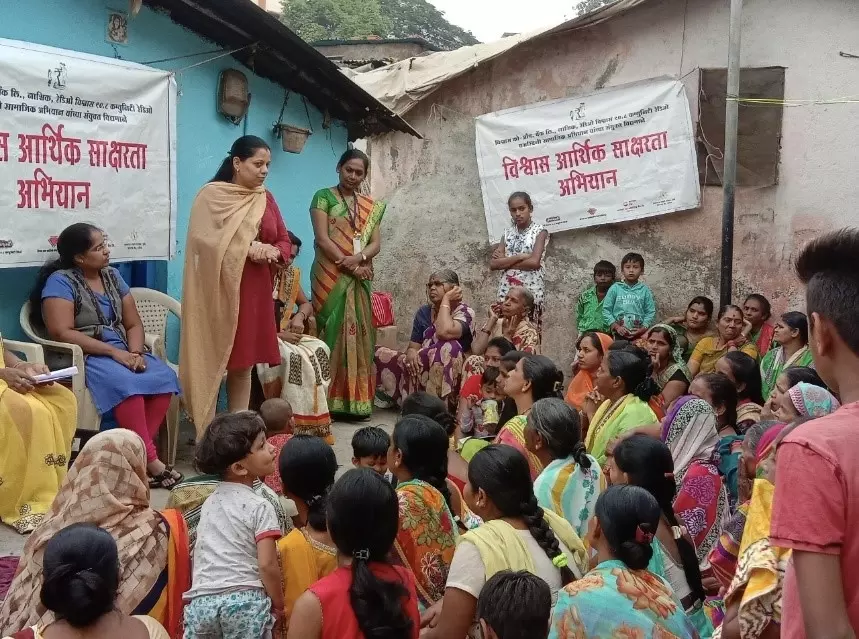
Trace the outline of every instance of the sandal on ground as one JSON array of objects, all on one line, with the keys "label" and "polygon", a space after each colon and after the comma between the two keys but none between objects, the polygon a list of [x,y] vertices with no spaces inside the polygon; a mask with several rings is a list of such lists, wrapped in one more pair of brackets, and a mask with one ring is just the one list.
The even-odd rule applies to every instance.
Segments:
[{"label": "sandal on ground", "polygon": [[170,466],[166,466],[164,471],[158,475],[149,478],[149,488],[154,489],[162,488],[170,490],[184,480],[184,476]]}]

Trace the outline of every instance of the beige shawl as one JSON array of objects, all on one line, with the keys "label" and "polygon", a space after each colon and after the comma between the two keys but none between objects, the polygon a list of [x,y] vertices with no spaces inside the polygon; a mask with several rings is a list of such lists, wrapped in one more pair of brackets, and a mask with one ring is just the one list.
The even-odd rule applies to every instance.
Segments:
[{"label": "beige shawl", "polygon": [[118,610],[130,615],[144,599],[167,564],[169,535],[158,513],[149,507],[150,495],[147,478],[145,448],[141,438],[129,430],[118,428],[94,436],[83,448],[64,481],[45,518],[26,542],[17,574],[0,609],[0,636],[11,634],[37,623],[44,627],[55,620],[55,616],[42,605],[39,596],[42,584],[42,561],[46,544],[57,532],[74,523],[92,523],[108,531],[117,542],[120,568],[120,582],[116,605]]},{"label": "beige shawl", "polygon": [[183,290],[179,372],[186,410],[195,424],[199,438],[214,416],[219,389],[229,360],[238,323],[240,282],[250,246],[256,237],[266,206],[266,191],[262,187],[252,190],[227,182],[213,182],[204,186],[198,194],[192,207],[186,244]]}]

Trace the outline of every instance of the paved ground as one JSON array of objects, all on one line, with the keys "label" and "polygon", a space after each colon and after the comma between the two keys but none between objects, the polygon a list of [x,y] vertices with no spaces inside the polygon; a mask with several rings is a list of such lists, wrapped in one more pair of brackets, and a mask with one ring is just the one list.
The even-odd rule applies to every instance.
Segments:
[{"label": "paved ground", "polygon": [[[351,439],[354,432],[361,427],[368,424],[383,426],[390,433],[397,418],[397,413],[391,410],[382,410],[376,409],[373,416],[369,421],[362,423],[349,423],[337,422],[332,428],[336,441],[334,447],[340,468],[338,476],[350,468],[352,455],[351,448]],[[187,423],[183,423],[180,440],[181,444],[178,451],[177,460],[177,469],[187,477],[196,474],[192,467],[193,453],[193,427]],[[20,555],[26,539],[7,526],[0,524],[0,556]],[[151,503],[155,509],[164,508],[169,494],[167,490],[152,490]]]}]

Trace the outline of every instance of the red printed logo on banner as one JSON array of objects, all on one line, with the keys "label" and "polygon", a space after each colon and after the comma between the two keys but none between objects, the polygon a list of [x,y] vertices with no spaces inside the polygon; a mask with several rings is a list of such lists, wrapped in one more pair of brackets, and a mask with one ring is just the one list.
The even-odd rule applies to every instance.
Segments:
[{"label": "red printed logo on banner", "polygon": [[57,236],[49,236],[48,240],[51,246],[55,248],[57,247],[59,237]]},{"label": "red printed logo on banner", "polygon": [[587,211],[590,216],[592,216],[596,214],[598,210],[592,207],[587,210]]}]

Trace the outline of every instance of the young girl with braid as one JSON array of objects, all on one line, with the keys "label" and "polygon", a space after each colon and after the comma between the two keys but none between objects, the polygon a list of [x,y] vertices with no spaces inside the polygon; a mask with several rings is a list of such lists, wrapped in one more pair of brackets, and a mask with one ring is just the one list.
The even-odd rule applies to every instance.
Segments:
[{"label": "young girl with braid", "polygon": [[431,418],[416,414],[404,417],[395,425],[388,454],[388,466],[398,482],[396,488],[399,504],[400,522],[393,553],[394,563],[401,563],[414,574],[421,610],[428,608],[442,598],[448,573],[458,538],[457,523],[451,509],[451,493],[446,482],[447,470],[448,437],[442,426]]},{"label": "young girl with braid", "polygon": [[474,636],[478,596],[487,580],[502,570],[525,570],[545,580],[555,598],[560,588],[578,578],[585,572],[587,564],[586,553],[582,542],[569,523],[551,511],[541,509],[534,494],[527,461],[519,451],[509,446],[493,444],[479,451],[470,462],[465,498],[472,511],[483,519],[483,525],[464,534],[455,552],[448,577],[443,600],[425,613],[422,619],[426,637],[433,639]]},{"label": "young girl with braid", "polygon": [[609,458],[608,469],[611,485],[636,485],[648,491],[658,501],[661,511],[658,527],[652,540],[653,554],[646,569],[667,580],[702,639],[712,637],[713,625],[704,609],[705,592],[695,547],[688,532],[675,514],[673,507],[676,491],[673,457],[669,449],[662,441],[643,434],[635,434],[618,442]]}]

